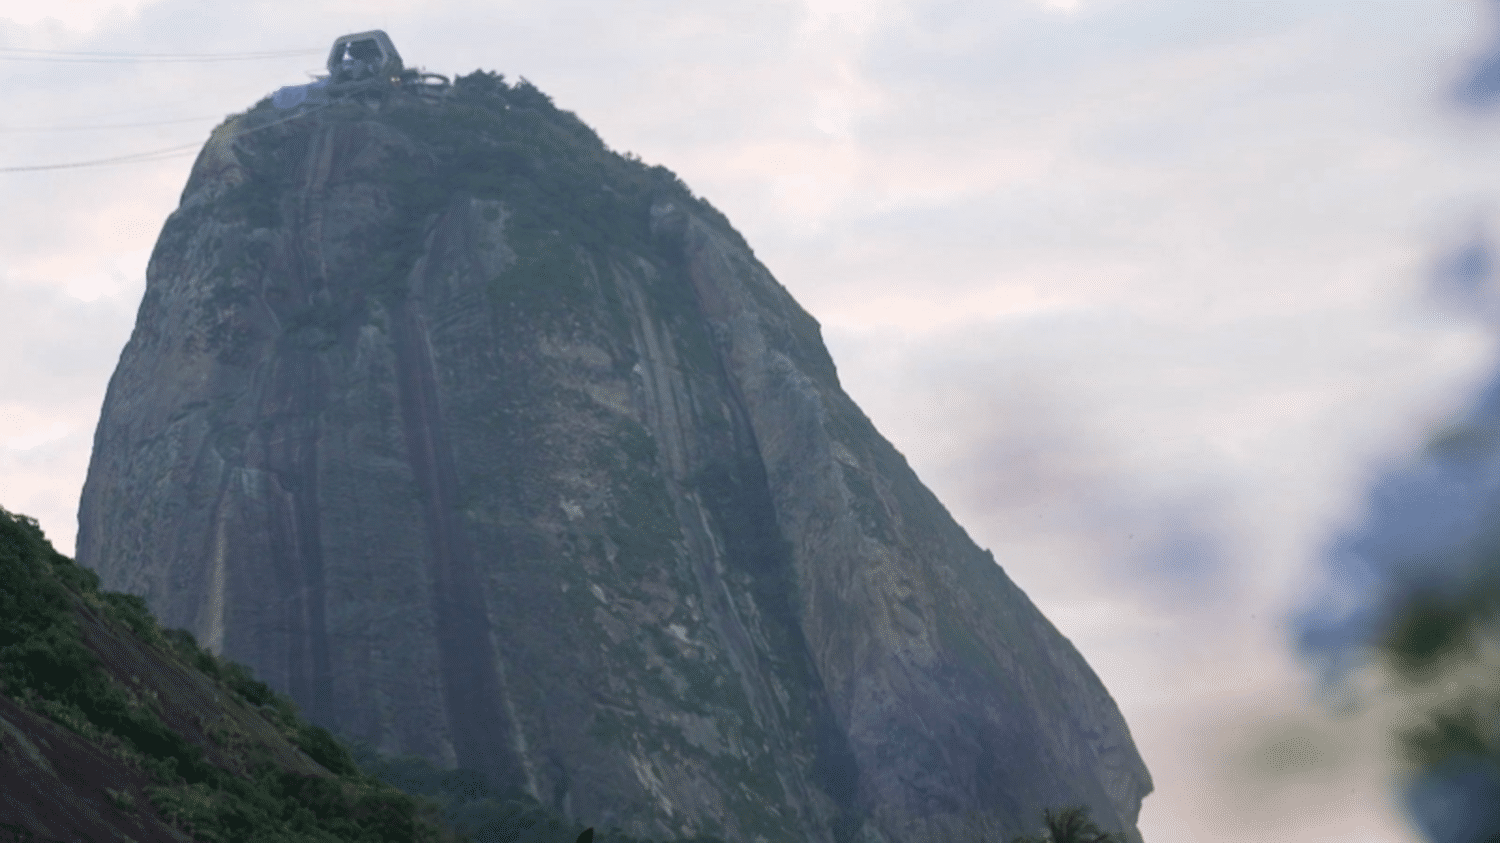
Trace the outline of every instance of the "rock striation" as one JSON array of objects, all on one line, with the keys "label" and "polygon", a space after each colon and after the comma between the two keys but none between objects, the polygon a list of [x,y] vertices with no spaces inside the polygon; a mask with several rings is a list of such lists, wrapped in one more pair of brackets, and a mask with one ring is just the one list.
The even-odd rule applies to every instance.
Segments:
[{"label": "rock striation", "polygon": [[771,276],[725,219],[666,170],[609,151],[593,132],[530,85],[476,72],[439,101],[402,94],[281,113],[264,102],[214,131],[156,245],[136,325],[108,389],[81,504],[78,555],[110,588],[142,595],[165,625],[182,627],[293,697],[313,721],[391,753],[415,753],[447,766],[475,769],[574,818],[641,836],[716,835],[727,841],[991,841],[1034,831],[1043,808],[1086,803],[1101,824],[1130,834],[1151,782],[1117,707],[1083,658],[956,523],[842,389],[816,323]]}]

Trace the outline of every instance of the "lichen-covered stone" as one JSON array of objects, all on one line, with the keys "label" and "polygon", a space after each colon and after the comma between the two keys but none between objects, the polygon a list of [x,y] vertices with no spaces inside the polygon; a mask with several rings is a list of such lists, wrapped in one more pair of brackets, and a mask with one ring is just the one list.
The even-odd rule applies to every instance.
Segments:
[{"label": "lichen-covered stone", "polygon": [[1032,830],[1043,807],[1087,803],[1100,823],[1130,832],[1151,780],[1108,693],[1078,653],[970,539],[842,390],[815,321],[788,296],[721,216],[667,172],[609,152],[587,128],[531,87],[477,73],[439,103],[394,95],[380,104],[340,103],[284,122],[264,104],[220,127],[204,151],[153,255],[137,324],[109,387],[81,506],[78,555],[110,588],[143,594],[165,625],[183,627],[293,696],[313,720],[382,748],[481,771],[586,823],[657,837],[710,833],[731,841],[938,842],[1005,838]]}]

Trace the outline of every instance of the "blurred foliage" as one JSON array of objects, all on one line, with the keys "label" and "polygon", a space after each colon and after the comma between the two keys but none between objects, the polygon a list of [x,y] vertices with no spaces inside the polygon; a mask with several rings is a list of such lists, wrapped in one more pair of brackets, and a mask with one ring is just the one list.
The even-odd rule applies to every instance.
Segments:
[{"label": "blurred foliage", "polygon": [[1453,660],[1473,657],[1476,653],[1476,624],[1482,620],[1483,602],[1474,600],[1472,595],[1447,596],[1423,589],[1415,589],[1410,591],[1389,617],[1379,648],[1388,665],[1400,676],[1409,681],[1422,681]]},{"label": "blurred foliage", "polygon": [[1497,440],[1495,432],[1482,426],[1474,425],[1456,425],[1439,431],[1428,440],[1426,451],[1436,459],[1451,463],[1470,462],[1486,459],[1493,453]]},{"label": "blurred foliage", "polygon": [[1418,770],[1435,769],[1456,756],[1500,760],[1500,684],[1491,655],[1500,638],[1495,632],[1492,588],[1476,585],[1463,593],[1443,595],[1424,589],[1411,589],[1391,612],[1377,649],[1388,667],[1403,683],[1403,690],[1418,701],[1414,721],[1398,734],[1406,761]]},{"label": "blurred foliage", "polygon": [[1445,572],[1462,572],[1460,580],[1405,581],[1393,587],[1387,597],[1389,604],[1373,648],[1395,683],[1389,689],[1404,708],[1396,733],[1401,759],[1407,767],[1405,800],[1417,826],[1434,843],[1500,843],[1500,699],[1500,628],[1496,625],[1500,594],[1494,577],[1496,554],[1483,552],[1466,559],[1441,559]]},{"label": "blurred foliage", "polygon": [[1458,702],[1442,704],[1428,713],[1426,722],[1402,733],[1402,742],[1408,762],[1422,769],[1436,768],[1454,756],[1492,757],[1500,758],[1500,746],[1495,739],[1495,705],[1473,696]]}]

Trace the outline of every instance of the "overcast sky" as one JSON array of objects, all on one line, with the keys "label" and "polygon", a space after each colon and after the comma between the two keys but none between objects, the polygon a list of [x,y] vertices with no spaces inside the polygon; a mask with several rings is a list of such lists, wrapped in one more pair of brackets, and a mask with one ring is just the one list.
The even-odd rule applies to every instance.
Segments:
[{"label": "overcast sky", "polygon": [[[0,0],[0,169],[189,148],[153,161],[0,175],[0,506],[35,516],[63,552],[72,552],[77,503],[104,388],[133,322],[149,252],[209,128],[283,85],[306,81],[338,34],[384,27],[408,63],[448,75],[484,68],[531,80],[617,148],[669,167],[729,217],[780,281],[819,319],[847,389],[975,537],[1083,652],[1119,701],[1157,783],[1140,822],[1148,843],[1287,841],[1416,843],[1395,804],[1382,731],[1321,714],[1291,647],[1287,619],[1313,585],[1332,538],[1358,524],[1372,478],[1414,451],[1496,373],[1494,320],[1470,319],[1429,295],[1438,267],[1492,228],[1500,195],[1500,120],[1457,105],[1453,92],[1493,41],[1490,5],[1474,0],[558,0],[141,2]],[[192,54],[306,50],[298,56],[247,61],[87,62],[16,50]]]}]

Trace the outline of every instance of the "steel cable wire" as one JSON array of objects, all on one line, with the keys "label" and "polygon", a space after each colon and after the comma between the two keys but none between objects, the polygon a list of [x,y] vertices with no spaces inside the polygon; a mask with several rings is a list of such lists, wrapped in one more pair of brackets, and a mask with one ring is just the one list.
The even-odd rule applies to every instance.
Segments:
[{"label": "steel cable wire", "polygon": [[220,139],[212,137],[205,143],[195,143],[161,149],[78,162],[0,167],[0,173],[24,172],[82,168],[127,163],[138,163],[168,159],[205,146],[209,143],[227,143],[249,134],[267,129],[290,121],[327,107],[326,104],[314,106],[279,119]]},{"label": "steel cable wire", "polygon": [[320,54],[321,50],[268,51],[239,53],[143,53],[46,50],[18,48],[0,48],[0,61],[21,61],[75,63],[180,63],[266,60]]}]

